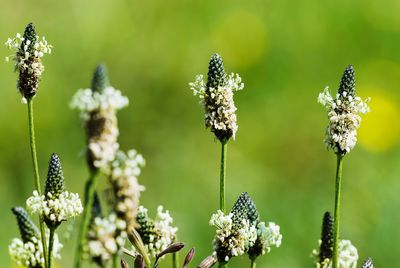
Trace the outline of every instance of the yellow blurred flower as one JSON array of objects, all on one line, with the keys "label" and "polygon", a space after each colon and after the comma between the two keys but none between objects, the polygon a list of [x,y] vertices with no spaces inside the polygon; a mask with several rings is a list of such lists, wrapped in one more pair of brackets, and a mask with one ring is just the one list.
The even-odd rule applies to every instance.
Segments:
[{"label": "yellow blurred flower", "polygon": [[381,152],[386,151],[394,147],[400,139],[400,124],[398,124],[400,116],[400,108],[395,100],[386,94],[384,90],[376,88],[368,91],[368,95],[371,96],[371,101],[370,105],[371,111],[363,120],[359,133],[359,141],[365,149],[374,152]]}]

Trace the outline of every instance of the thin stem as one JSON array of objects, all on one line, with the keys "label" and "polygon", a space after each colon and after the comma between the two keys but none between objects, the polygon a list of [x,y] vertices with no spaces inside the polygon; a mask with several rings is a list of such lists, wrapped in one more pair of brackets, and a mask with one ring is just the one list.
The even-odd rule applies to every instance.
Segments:
[{"label": "thin stem", "polygon": [[[34,124],[33,107],[33,102],[32,98],[30,98],[27,103],[28,109],[28,116],[29,136],[30,140],[31,156],[33,165],[35,185],[36,190],[40,196],[41,194],[41,189],[39,171],[37,156],[36,144]],[[42,244],[45,263],[45,267],[48,267],[48,262],[46,256],[47,256],[47,252],[46,237],[45,228],[43,218],[39,215],[39,220],[41,236],[41,240]]]},{"label": "thin stem", "polygon": [[87,182],[87,189],[84,209],[83,214],[83,218],[80,227],[78,239],[78,243],[75,254],[75,268],[81,268],[83,250],[87,237],[87,236],[91,214],[91,209],[93,202],[97,177],[98,170],[96,169],[90,171],[90,176]]},{"label": "thin stem", "polygon": [[113,260],[112,267],[114,268],[118,268],[118,253],[117,253],[113,255]]},{"label": "thin stem", "polygon": [[179,266],[179,262],[177,252],[174,252],[172,256],[172,260],[173,268],[178,268]]},{"label": "thin stem", "polygon": [[251,268],[256,268],[256,260],[255,259],[251,259]]},{"label": "thin stem", "polygon": [[52,257],[53,249],[54,239],[55,229],[57,228],[52,227],[48,229],[50,230],[50,232],[48,249],[48,267],[51,268],[52,268]]},{"label": "thin stem", "polygon": [[340,213],[340,207],[341,189],[342,175],[343,157],[341,154],[337,154],[337,166],[336,175],[335,194],[335,198],[334,219],[334,232],[333,253],[333,268],[338,268],[338,253],[339,235]]},{"label": "thin stem", "polygon": [[226,191],[225,187],[226,175],[226,163],[227,145],[227,141],[221,141],[221,154],[220,173],[220,210],[223,212],[225,212],[225,201]]}]

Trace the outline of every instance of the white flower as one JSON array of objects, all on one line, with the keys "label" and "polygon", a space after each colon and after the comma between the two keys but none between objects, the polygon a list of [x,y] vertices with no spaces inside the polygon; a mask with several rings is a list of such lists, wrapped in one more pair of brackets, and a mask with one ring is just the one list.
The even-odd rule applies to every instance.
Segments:
[{"label": "white flower", "polygon": [[140,185],[137,178],[141,174],[141,169],[145,164],[144,158],[134,150],[129,150],[126,154],[122,151],[118,151],[114,160],[111,164],[110,171],[110,179],[116,200],[114,209],[121,219],[125,221],[129,225],[135,225],[135,219],[137,214],[137,210],[139,206],[140,193],[145,190],[144,186]]},{"label": "white flower", "polygon": [[345,91],[341,94],[337,94],[335,100],[331,95],[328,88],[325,88],[324,92],[320,93],[318,97],[318,102],[322,104],[327,110],[329,122],[326,132],[325,145],[326,143],[327,148],[331,148],[335,153],[348,153],[355,147],[357,140],[357,130],[360,125],[361,119],[360,115],[369,112],[369,108],[368,106],[369,98],[363,101],[358,97],[354,97]]},{"label": "white flower", "polygon": [[126,224],[117,218],[115,214],[111,213],[108,217],[103,218],[99,217],[95,218],[90,228],[88,235],[88,252],[92,258],[100,258],[102,262],[106,262],[110,260],[114,255],[118,253],[125,243],[127,235],[125,231]]},{"label": "white flower", "polygon": [[[357,267],[358,257],[358,253],[357,249],[353,246],[349,240],[340,240],[338,246],[338,268],[355,268]],[[332,260],[330,259],[326,259],[321,263],[319,263],[319,250],[313,250],[313,251],[312,255],[315,260],[315,267],[318,268],[332,268]],[[320,245],[321,241],[319,241]]]},{"label": "white flower", "polygon": [[70,193],[67,190],[61,193],[58,198],[52,199],[51,193],[48,193],[48,199],[46,199],[44,195],[39,195],[37,191],[33,191],[33,196],[29,197],[26,202],[28,210],[32,213],[38,213],[44,216],[48,219],[53,222],[61,222],[66,220],[69,218],[77,216],[84,211],[78,194]]},{"label": "white flower", "polygon": [[[164,250],[176,240],[177,227],[172,226],[173,219],[170,215],[168,210],[164,211],[162,206],[157,207],[157,214],[154,221],[148,217],[147,213],[147,209],[142,206],[138,207],[138,220],[139,226],[138,230],[139,234],[142,234],[142,239],[147,250],[150,256],[155,257]],[[145,224],[142,226],[139,224]]]},{"label": "white flower", "polygon": [[[213,244],[214,244],[214,249],[216,253],[219,260],[228,261],[231,257],[243,255],[251,246],[253,246],[257,238],[257,231],[256,227],[250,224],[249,220],[243,219],[239,227],[234,224],[232,219],[233,215],[232,213],[225,215],[222,211],[218,210],[216,214],[213,214],[209,222],[211,226],[215,226],[217,228]],[[222,257],[221,254],[226,254]]]},{"label": "white flower", "polygon": [[[29,36],[27,40],[18,33],[14,38],[8,38],[4,45],[15,53],[6,57],[6,61],[9,62],[11,57],[12,57],[14,64],[14,70],[19,72],[19,78],[17,86],[23,98],[30,98],[34,97],[38,89],[39,81],[44,70],[44,66],[41,59],[46,54],[50,54],[52,50],[52,46],[48,43],[44,37],[41,38],[36,35],[34,27],[32,24],[28,24],[25,30],[24,36]],[[30,43],[34,41],[34,44]]]},{"label": "white flower", "polygon": [[[48,44],[47,40],[43,37],[36,36],[37,40],[32,50],[28,50],[28,46],[31,44],[30,40],[27,40],[25,45],[21,51],[21,45],[24,39],[18,32],[14,38],[8,38],[5,44],[6,47],[16,53],[13,58],[16,69],[28,69],[28,72],[36,75],[37,76],[41,76],[43,71],[44,71],[44,67],[40,60],[36,60],[32,62],[27,61],[31,58],[41,59],[45,54],[51,54],[52,49],[52,45]],[[6,61],[9,62],[9,57],[6,57]]]},{"label": "white flower", "polygon": [[120,91],[110,86],[106,88],[101,92],[93,91],[91,88],[81,89],[74,95],[70,105],[71,108],[78,109],[81,113],[81,117],[85,126],[88,140],[87,145],[88,153],[91,164],[95,167],[98,168],[106,169],[110,162],[114,160],[116,152],[118,151],[119,147],[117,140],[119,133],[116,114],[117,110],[127,106],[129,102],[127,97],[123,96]]},{"label": "white flower", "polygon": [[262,242],[263,246],[262,254],[269,253],[271,250],[271,246],[280,247],[282,240],[282,236],[280,232],[280,226],[275,224],[276,223],[270,222],[269,222],[267,227],[265,224],[265,222],[259,222],[257,225],[257,231],[258,239]]},{"label": "white flower", "polygon": [[216,133],[221,132],[225,132],[227,136],[235,138],[238,127],[236,121],[236,109],[233,99],[233,92],[241,90],[245,87],[238,74],[231,73],[228,77],[227,83],[223,86],[219,86],[218,88],[206,88],[206,84],[203,79],[203,75],[197,75],[194,82],[188,84],[194,95],[198,95],[200,99],[200,103],[205,106],[205,124],[207,128],[211,128],[212,132]]},{"label": "white flower", "polygon": [[[37,238],[33,237],[31,241],[25,243],[18,238],[14,238],[9,246],[9,254],[12,260],[16,262],[16,264],[20,266],[31,267],[35,267],[39,265],[43,267],[44,265],[43,249],[41,241]],[[62,250],[63,245],[59,241],[58,236],[56,233],[54,237],[53,252],[53,257],[57,259],[61,259],[60,253],[61,248]],[[49,232],[47,229],[47,238],[49,238]]]},{"label": "white flower", "polygon": [[93,92],[91,88],[83,89],[79,89],[75,94],[71,102],[71,108],[81,110],[83,117],[87,116],[87,113],[97,110],[119,110],[125,107],[129,104],[128,98],[122,95],[121,91],[110,86],[105,88],[103,92]]}]

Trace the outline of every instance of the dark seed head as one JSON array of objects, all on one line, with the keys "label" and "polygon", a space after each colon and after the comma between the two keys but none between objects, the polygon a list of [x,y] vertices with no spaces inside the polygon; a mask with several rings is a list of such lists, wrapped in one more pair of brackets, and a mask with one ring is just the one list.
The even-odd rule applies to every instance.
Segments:
[{"label": "dark seed head", "polygon": [[29,23],[26,27],[23,36],[24,40],[22,41],[20,49],[25,52],[24,48],[27,44],[28,39],[30,42],[27,49],[28,52],[32,52],[34,50],[34,46],[37,41],[37,37],[35,27],[33,24],[34,23]]},{"label": "dark seed head", "polygon": [[233,207],[231,211],[233,215],[233,220],[235,224],[241,224],[243,219],[247,219],[253,224],[257,224],[255,223],[259,221],[259,214],[255,205],[255,204],[248,194],[247,192],[243,192],[238,198]]},{"label": "dark seed head", "polygon": [[211,57],[209,64],[207,85],[206,83],[207,88],[217,88],[218,86],[222,86],[226,85],[227,81],[227,77],[224,68],[223,61],[222,57],[218,54],[213,54]]},{"label": "dark seed head", "polygon": [[49,165],[47,178],[45,188],[45,193],[46,199],[50,199],[50,198],[47,193],[51,193],[51,199],[55,199],[59,197],[60,194],[64,191],[65,191],[65,184],[64,179],[61,162],[60,159],[57,154],[53,153],[50,160]]},{"label": "dark seed head", "polygon": [[39,233],[38,229],[32,221],[29,216],[27,212],[21,207],[15,207],[11,209],[16,218],[20,232],[21,237],[24,243],[31,241],[32,242],[33,237],[37,238],[39,237]]},{"label": "dark seed head", "polygon": [[343,92],[346,92],[348,95],[355,96],[355,73],[354,69],[352,65],[348,65],[350,66],[347,66],[344,72],[340,82],[339,89],[338,91],[340,95],[343,95]]},{"label": "dark seed head", "polygon": [[105,64],[101,64],[97,66],[93,75],[92,82],[92,91],[97,92],[103,92],[105,88],[110,86],[110,84],[108,76],[108,72],[106,67]]},{"label": "dark seed head", "polygon": [[324,215],[323,220],[321,238],[320,252],[319,256],[320,262],[321,263],[326,259],[331,259],[333,254],[333,246],[334,234],[333,230],[334,220],[330,213],[326,212]]}]

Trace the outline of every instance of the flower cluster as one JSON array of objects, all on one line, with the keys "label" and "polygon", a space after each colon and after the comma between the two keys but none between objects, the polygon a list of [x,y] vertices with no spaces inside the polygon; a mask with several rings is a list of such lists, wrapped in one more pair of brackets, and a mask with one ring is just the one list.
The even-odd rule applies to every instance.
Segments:
[{"label": "flower cluster", "polygon": [[[22,266],[28,267],[39,268],[44,267],[44,262],[43,249],[40,236],[37,238],[33,236],[32,241],[24,242],[18,238],[14,238],[9,246],[9,254],[11,258],[17,265]],[[60,252],[63,246],[59,241],[58,235],[56,234],[54,235],[53,250],[53,257],[57,259],[61,259]],[[46,237],[50,237],[48,232]]]},{"label": "flower cluster", "polygon": [[343,75],[338,92],[334,99],[331,95],[328,88],[325,88],[324,92],[320,93],[318,97],[318,102],[322,104],[327,110],[329,120],[329,124],[326,130],[326,136],[325,140],[326,146],[338,154],[344,155],[348,153],[355,147],[357,140],[357,130],[360,125],[361,119],[360,115],[369,112],[368,99],[364,101],[359,97],[355,96],[355,89],[354,70],[352,66],[348,66]]},{"label": "flower cluster", "polygon": [[83,210],[82,204],[78,194],[71,193],[65,190],[64,179],[62,169],[61,162],[57,154],[53,154],[50,160],[48,173],[46,182],[45,193],[44,195],[39,195],[37,191],[34,191],[32,196],[26,200],[28,210],[32,213],[38,213],[43,216],[45,221],[49,228],[52,227],[56,227],[63,221],[65,221],[69,218],[79,215]]},{"label": "flower cluster", "polygon": [[[14,238],[9,246],[9,254],[12,260],[16,262],[16,264],[21,266],[39,268],[44,267],[44,262],[43,249],[41,241],[41,237],[37,228],[34,223],[33,223],[24,209],[20,207],[12,208],[12,211],[16,217],[22,239]],[[59,253],[63,245],[60,243],[57,235],[55,235],[54,240],[54,245],[53,258],[61,258]]]},{"label": "flower cluster", "polygon": [[219,261],[222,262],[228,262],[231,257],[243,255],[255,242],[257,238],[257,231],[255,226],[250,226],[249,220],[243,219],[240,225],[233,224],[233,215],[232,213],[225,215],[222,211],[218,210],[216,214],[213,214],[210,220],[209,224],[217,228],[215,237],[213,243],[215,252]]},{"label": "flower cluster", "polygon": [[265,222],[259,222],[256,227],[257,229],[257,239],[253,247],[249,248],[249,254],[250,258],[254,258],[265,254],[271,252],[271,246],[280,247],[282,240],[282,236],[280,232],[280,226],[272,222],[269,222],[267,227]]},{"label": "flower cluster", "polygon": [[82,213],[83,209],[80,199],[78,194],[71,193],[67,191],[61,193],[58,198],[53,199],[53,197],[50,192],[46,195],[39,195],[37,191],[34,191],[32,196],[28,198],[27,203],[28,210],[32,213],[38,213],[44,217],[51,222],[59,223],[65,221],[69,218],[77,216]]},{"label": "flower cluster", "polygon": [[155,257],[161,252],[163,251],[176,240],[177,227],[172,226],[173,219],[170,215],[168,210],[164,212],[162,206],[157,207],[157,215],[154,220],[148,217],[147,209],[142,206],[140,206],[138,210],[137,219],[138,226],[136,230],[140,236],[150,256]]},{"label": "flower cluster", "polygon": [[118,218],[126,222],[127,228],[131,226],[136,227],[136,217],[139,204],[140,193],[145,190],[145,187],[139,184],[137,178],[141,174],[141,169],[145,164],[144,158],[134,150],[130,150],[126,154],[122,151],[118,151],[114,160],[111,164],[111,169],[109,178],[111,183],[116,200],[115,201],[114,211],[117,213]]},{"label": "flower cluster", "polygon": [[221,142],[227,142],[232,136],[234,139],[238,128],[236,121],[236,109],[233,99],[233,95],[235,91],[243,90],[244,86],[239,75],[231,73],[228,77],[225,72],[222,59],[220,55],[214,54],[211,58],[209,65],[208,78],[207,85],[203,79],[203,75],[196,75],[195,82],[189,83],[190,89],[193,91],[194,95],[199,95],[200,99],[200,103],[204,106],[205,112],[205,126],[211,130]]},{"label": "flower cluster", "polygon": [[[353,246],[349,240],[340,240],[338,246],[338,268],[356,268],[358,259],[358,253],[357,249]],[[315,267],[318,268],[332,268],[332,259],[326,259],[320,263],[319,258],[320,253],[319,250],[314,250],[312,254],[315,260]],[[319,241],[319,244],[321,244],[321,241]]]},{"label": "flower cluster", "polygon": [[228,262],[230,258],[247,253],[252,260],[266,253],[270,252],[272,246],[280,247],[283,236],[280,233],[280,227],[274,223],[270,222],[266,226],[265,222],[260,221],[258,212],[254,203],[246,192],[241,194],[235,203],[230,213],[226,215],[220,210],[215,214],[213,214],[209,223],[216,228],[216,234],[213,242],[215,254],[219,262]]},{"label": "flower cluster", "polygon": [[[46,54],[50,54],[52,50],[52,46],[46,41],[45,37],[40,38],[36,34],[34,25],[31,22],[26,28],[23,37],[18,32],[14,38],[10,38],[5,42],[5,46],[9,49],[16,53],[13,57],[15,66],[15,70],[19,72],[18,88],[23,97],[23,102],[31,98],[35,95],[38,87],[39,80],[44,70],[44,66],[42,63],[42,57]],[[6,61],[9,61],[9,57],[6,57]]]},{"label": "flower cluster", "polygon": [[119,134],[116,111],[128,105],[128,101],[127,97],[123,96],[120,91],[110,86],[105,65],[99,65],[96,69],[93,77],[92,88],[84,89],[80,89],[74,96],[71,103],[71,107],[80,111],[84,126],[86,130],[87,144],[87,150],[86,155],[89,166],[94,169],[101,168],[106,168],[109,163],[114,159],[119,147],[117,140]]},{"label": "flower cluster", "polygon": [[104,218],[100,217],[95,217],[90,227],[90,230],[88,234],[88,252],[95,262],[99,264],[99,265],[103,265],[112,259],[113,255],[117,254],[119,250],[124,246],[127,235],[125,231],[126,225],[124,221],[118,219],[116,215],[112,213],[107,217]]}]

